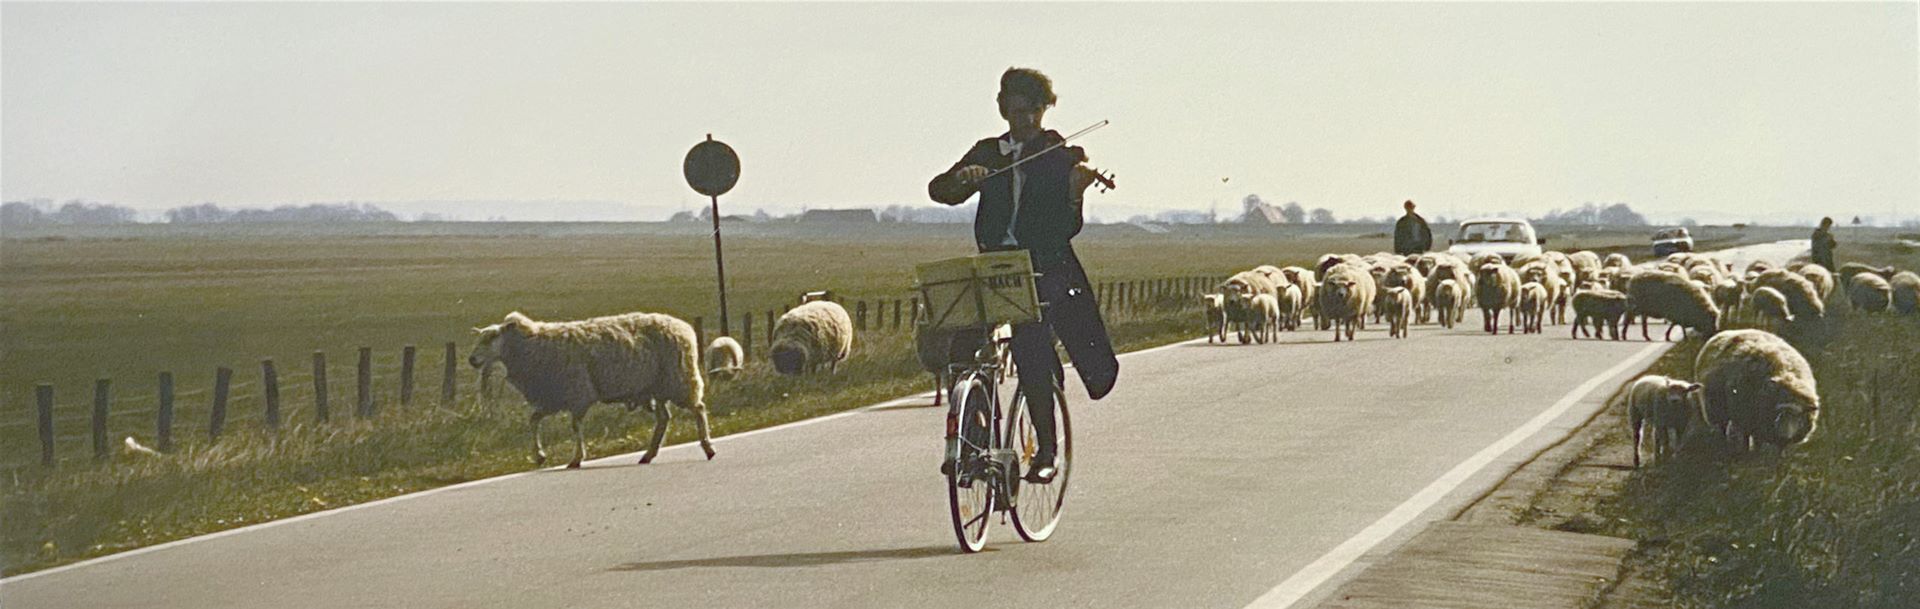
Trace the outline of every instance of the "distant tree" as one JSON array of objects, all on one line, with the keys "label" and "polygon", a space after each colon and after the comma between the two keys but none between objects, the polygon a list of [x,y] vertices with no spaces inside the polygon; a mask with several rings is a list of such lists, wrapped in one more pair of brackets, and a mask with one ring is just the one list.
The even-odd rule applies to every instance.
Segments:
[{"label": "distant tree", "polygon": [[225,221],[231,214],[214,203],[204,203],[197,206],[184,206],[167,210],[164,215],[169,223],[176,224],[210,223]]},{"label": "distant tree", "polygon": [[115,205],[74,200],[66,203],[47,217],[52,223],[90,225],[121,224],[134,222],[137,215],[135,211],[129,208]]},{"label": "distant tree", "polygon": [[668,220],[670,222],[685,222],[690,223],[698,221],[698,219],[693,212],[687,211],[680,211],[673,214]]},{"label": "distant tree", "polygon": [[1290,202],[1284,206],[1280,210],[1283,216],[1289,224],[1300,224],[1305,222],[1307,214],[1301,205],[1297,202]]},{"label": "distant tree", "polygon": [[1616,203],[1604,206],[1594,203],[1587,203],[1579,207],[1567,210],[1555,209],[1539,218],[1535,218],[1534,222],[1542,224],[1577,225],[1612,225],[1643,226],[1648,224],[1647,220],[1624,203]]},{"label": "distant tree", "polygon": [[753,215],[753,220],[757,222],[764,222],[771,221],[772,217],[762,208],[761,209],[757,209]]},{"label": "distant tree", "polygon": [[1699,226],[1697,221],[1693,218],[1683,218],[1680,223],[1681,227],[1692,228],[1696,228]]},{"label": "distant tree", "polygon": [[401,220],[397,215],[373,205],[359,203],[291,205],[267,209],[251,208],[235,210],[226,210],[211,202],[195,206],[188,206],[171,209],[164,214],[169,223],[180,224],[219,223],[227,222],[240,223],[323,223],[346,222],[395,222]]},{"label": "distant tree", "polygon": [[1598,219],[1600,224],[1611,225],[1644,226],[1649,223],[1642,215],[1633,211],[1626,203],[1616,203],[1599,210]]},{"label": "distant tree", "polygon": [[1309,215],[1309,223],[1316,224],[1332,224],[1337,222],[1335,216],[1329,209],[1323,208],[1313,208]]},{"label": "distant tree", "polygon": [[0,226],[11,226],[15,227],[32,225],[44,223],[47,221],[43,212],[30,203],[19,201],[0,204]]}]

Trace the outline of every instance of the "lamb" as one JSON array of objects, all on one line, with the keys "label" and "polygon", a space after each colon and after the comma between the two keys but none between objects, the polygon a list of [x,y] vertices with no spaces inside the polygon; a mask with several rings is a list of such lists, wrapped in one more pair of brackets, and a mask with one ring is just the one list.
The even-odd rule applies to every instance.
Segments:
[{"label": "lamb", "polygon": [[1774,288],[1786,298],[1796,324],[1819,320],[1824,316],[1824,302],[1819,298],[1816,287],[1803,276],[1784,269],[1773,269],[1760,273],[1755,280],[1755,285]]},{"label": "lamb", "polygon": [[1415,302],[1412,292],[1406,287],[1397,286],[1386,289],[1386,298],[1387,306],[1386,317],[1389,327],[1389,336],[1396,338],[1406,338],[1409,333],[1409,326],[1415,316]]},{"label": "lamb", "polygon": [[1626,392],[1629,425],[1634,447],[1634,467],[1640,467],[1643,441],[1648,432],[1652,433],[1651,461],[1662,462],[1679,452],[1689,427],[1698,415],[1702,384],[1656,375],[1647,375],[1637,379],[1628,386]]},{"label": "lamb", "polygon": [[696,337],[691,324],[664,314],[634,313],[567,322],[539,322],[513,311],[501,323],[477,329],[478,340],[468,359],[477,369],[498,360],[506,366],[508,380],[530,404],[536,463],[545,463],[546,455],[539,433],[539,424],[545,416],[564,411],[570,415],[576,450],[568,468],[578,468],[586,456],[580,422],[590,406],[600,402],[625,403],[630,410],[654,404],[655,427],[649,448],[639,462],[648,464],[659,452],[671,413],[662,400],[694,413],[701,446],[709,460],[713,457]]},{"label": "lamb", "polygon": [[1920,276],[1911,271],[1904,271],[1894,274],[1890,280],[1892,308],[1900,314],[1913,314],[1920,309]]},{"label": "lamb", "polygon": [[1736,311],[1740,306],[1744,297],[1745,289],[1742,283],[1733,279],[1722,279],[1721,281],[1713,285],[1710,291],[1713,301],[1723,312],[1727,317],[1732,318],[1737,315]]},{"label": "lamb", "polygon": [[1514,315],[1519,318],[1523,333],[1541,333],[1543,319],[1546,315],[1550,297],[1546,287],[1537,282],[1527,282],[1521,286],[1519,302]]},{"label": "lamb", "polygon": [[[1499,318],[1502,311],[1514,308],[1518,304],[1519,292],[1521,285],[1518,274],[1510,267],[1497,261],[1486,263],[1477,267],[1478,275],[1473,291],[1483,316],[1483,331],[1497,335]],[[1508,333],[1512,334],[1514,330],[1513,320],[1510,316],[1508,323]]]},{"label": "lamb", "polygon": [[1217,341],[1223,343],[1227,342],[1225,336],[1227,324],[1224,295],[1217,293],[1203,294],[1201,297],[1204,303],[1207,326],[1208,343],[1212,344]]},{"label": "lamb", "polygon": [[741,372],[745,358],[744,351],[739,342],[729,336],[722,336],[714,339],[706,349],[704,358],[708,368],[707,375],[713,379],[732,378]]},{"label": "lamb", "polygon": [[1285,330],[1292,331],[1298,329],[1301,321],[1301,312],[1303,308],[1303,291],[1299,285],[1288,285],[1280,294],[1277,299],[1277,307],[1278,321],[1277,330]]},{"label": "lamb", "polygon": [[1521,281],[1539,283],[1546,292],[1546,300],[1543,304],[1544,315],[1550,315],[1551,323],[1563,325],[1566,321],[1562,305],[1567,302],[1568,284],[1561,273],[1556,272],[1550,259],[1545,262],[1525,267],[1521,270]]},{"label": "lamb", "polygon": [[1426,296],[1426,278],[1413,266],[1403,264],[1391,268],[1381,285],[1386,288],[1397,287],[1405,287],[1414,300],[1415,314],[1412,319],[1425,324],[1428,314],[1428,302]]},{"label": "lamb", "polygon": [[[1679,274],[1662,271],[1645,271],[1634,276],[1628,283],[1627,293],[1629,301],[1628,319],[1639,318],[1642,326],[1643,340],[1650,340],[1647,331],[1647,318],[1654,317],[1664,319],[1677,326],[1693,330],[1702,335],[1713,335],[1718,329],[1720,312],[1705,289],[1699,284]],[[1665,338],[1670,340],[1673,327],[1669,327]]]},{"label": "lamb", "polygon": [[779,317],[774,328],[768,356],[777,372],[784,375],[801,375],[825,369],[829,374],[837,372],[837,365],[850,355],[853,339],[853,324],[845,308],[838,303],[822,300],[805,303],[790,310]]},{"label": "lamb", "polygon": [[1761,327],[1773,332],[1793,322],[1793,316],[1785,296],[1776,289],[1764,286],[1755,289],[1749,296],[1745,308],[1751,311]]},{"label": "lamb", "polygon": [[1891,303],[1892,295],[1891,285],[1883,277],[1871,272],[1861,272],[1852,277],[1848,293],[1855,311],[1876,312],[1884,312]]},{"label": "lamb", "polygon": [[[1252,310],[1253,314],[1250,325],[1253,331],[1253,339],[1260,344],[1278,340],[1278,331],[1280,320],[1280,312],[1277,300],[1273,294],[1258,294],[1252,301]],[[1242,334],[1242,343],[1246,344],[1246,336]]]},{"label": "lamb", "polygon": [[1315,315],[1316,302],[1315,295],[1318,284],[1317,276],[1313,271],[1295,266],[1288,266],[1281,269],[1283,274],[1302,292],[1301,297],[1302,306],[1299,313],[1300,317]]},{"label": "lamb", "polygon": [[1591,336],[1600,339],[1610,338],[1614,340],[1623,340],[1622,319],[1629,309],[1627,296],[1623,293],[1603,288],[1589,287],[1578,292],[1573,299],[1573,308],[1575,315],[1573,323],[1573,338],[1577,339],[1580,334],[1585,331],[1584,324],[1590,320],[1593,326]]},{"label": "lamb", "polygon": [[1785,448],[1805,441],[1816,430],[1819,407],[1819,398],[1814,376],[1808,363],[1796,349],[1776,335],[1759,330],[1743,329],[1722,333],[1707,341],[1696,358],[1695,378],[1704,385],[1703,418],[1708,424],[1721,430],[1737,451],[1749,450],[1756,443]]},{"label": "lamb", "polygon": [[1339,342],[1343,328],[1348,340],[1352,340],[1357,326],[1362,325],[1373,300],[1374,285],[1371,275],[1363,268],[1347,265],[1339,265],[1329,269],[1323,277],[1318,293],[1318,315],[1325,320],[1333,331],[1335,342]]},{"label": "lamb", "polygon": [[1818,264],[1808,263],[1800,268],[1797,272],[1807,279],[1813,284],[1819,297],[1824,303],[1835,289],[1835,278],[1829,270]]},{"label": "lamb", "polygon": [[1441,325],[1446,328],[1451,329],[1459,319],[1461,312],[1466,308],[1465,304],[1467,300],[1464,290],[1459,282],[1451,278],[1444,278],[1439,281],[1431,295],[1431,299]]},{"label": "lamb", "polygon": [[1433,273],[1427,277],[1427,290],[1429,299],[1434,300],[1433,308],[1437,309],[1439,305],[1436,294],[1439,283],[1450,280],[1454,282],[1458,293],[1454,295],[1453,319],[1444,321],[1443,325],[1449,328],[1461,321],[1468,306],[1467,303],[1473,300],[1471,289],[1474,283],[1474,278],[1466,266],[1449,255],[1436,266]]}]

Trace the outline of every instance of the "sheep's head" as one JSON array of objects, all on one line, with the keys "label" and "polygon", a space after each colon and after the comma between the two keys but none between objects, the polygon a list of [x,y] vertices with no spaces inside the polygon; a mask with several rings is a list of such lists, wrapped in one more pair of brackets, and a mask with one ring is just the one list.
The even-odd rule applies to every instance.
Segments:
[{"label": "sheep's head", "polygon": [[483,327],[473,328],[476,335],[476,342],[468,358],[468,363],[476,369],[481,369],[501,359],[504,345],[503,337],[510,334],[523,335],[527,326],[532,323],[530,319],[518,312],[511,312],[504,322]]},{"label": "sheep's head", "polygon": [[777,373],[785,375],[798,375],[803,373],[808,358],[805,347],[796,343],[787,341],[782,341],[774,344],[770,350],[769,359]]},{"label": "sheep's head", "polygon": [[1803,404],[1795,401],[1777,404],[1772,432],[1782,445],[1796,444],[1804,441],[1814,432],[1817,425],[1817,404]]}]

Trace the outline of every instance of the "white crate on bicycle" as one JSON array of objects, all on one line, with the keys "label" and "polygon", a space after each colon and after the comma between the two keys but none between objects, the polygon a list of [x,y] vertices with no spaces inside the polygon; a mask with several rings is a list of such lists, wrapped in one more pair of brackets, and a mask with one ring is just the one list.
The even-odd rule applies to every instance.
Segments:
[{"label": "white crate on bicycle", "polygon": [[970,256],[916,264],[916,289],[920,292],[931,328],[943,330],[958,330],[993,326],[1000,323],[1017,324],[1037,321],[1041,318],[1031,258],[1025,250],[986,253]]}]

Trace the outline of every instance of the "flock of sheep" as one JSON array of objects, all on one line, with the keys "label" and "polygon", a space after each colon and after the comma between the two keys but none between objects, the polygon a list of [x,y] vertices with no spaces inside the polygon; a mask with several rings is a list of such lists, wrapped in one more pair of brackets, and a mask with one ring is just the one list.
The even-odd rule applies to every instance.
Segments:
[{"label": "flock of sheep", "polygon": [[[1825,303],[1835,290],[1844,286],[1846,299],[1857,311],[1914,314],[1920,310],[1920,274],[1850,262],[1834,272],[1812,262],[1781,266],[1758,260],[1740,270],[1707,254],[1680,253],[1636,265],[1622,254],[1547,252],[1510,261],[1489,253],[1465,260],[1447,253],[1321,256],[1315,268],[1262,266],[1233,275],[1205,298],[1210,342],[1226,342],[1231,331],[1241,344],[1278,340],[1278,332],[1297,329],[1310,316],[1320,330],[1332,330],[1334,341],[1349,340],[1370,321],[1387,324],[1390,337],[1404,338],[1411,323],[1435,323],[1451,329],[1470,305],[1481,309],[1484,331],[1497,334],[1502,314],[1507,316],[1507,332],[1539,333],[1544,324],[1569,324],[1571,335],[1621,340],[1637,318],[1643,340],[1649,340],[1648,319],[1667,321],[1666,340],[1676,327],[1709,337],[1694,361],[1695,381],[1651,375],[1634,380],[1625,391],[1637,467],[1646,443],[1657,460],[1672,455],[1691,429],[1715,432],[1739,452],[1766,445],[1782,448],[1804,441],[1817,427],[1819,400],[1811,367],[1797,350],[1774,333],[1789,325],[1814,323],[1825,315]],[[1737,319],[1760,329],[1721,330]]]},{"label": "flock of sheep", "polygon": [[[656,417],[651,443],[638,463],[649,463],[659,452],[671,417],[668,403],[694,414],[701,447],[709,460],[714,456],[705,401],[706,378],[728,378],[738,374],[746,357],[739,343],[727,335],[716,338],[706,349],[704,374],[694,328],[683,320],[665,314],[635,313],[564,322],[538,322],[514,311],[501,323],[475,329],[478,339],[468,359],[472,366],[484,370],[496,362],[505,365],[507,381],[524,396],[531,408],[535,463],[544,463],[547,457],[539,432],[540,420],[553,413],[568,412],[576,448],[568,468],[577,468],[586,457],[580,422],[592,404],[623,403],[629,411],[645,408]],[[813,299],[788,311],[777,320],[768,357],[775,370],[781,374],[796,375],[824,371],[831,374],[851,353],[854,324],[843,306],[810,294]]]}]

